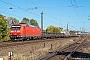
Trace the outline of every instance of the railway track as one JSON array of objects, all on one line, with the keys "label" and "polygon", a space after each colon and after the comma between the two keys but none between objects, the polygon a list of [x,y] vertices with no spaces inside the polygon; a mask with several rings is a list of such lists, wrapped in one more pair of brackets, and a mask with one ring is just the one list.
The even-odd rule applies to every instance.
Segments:
[{"label": "railway track", "polygon": [[67,38],[57,38],[55,39],[49,39],[43,40],[45,39],[41,40],[33,40],[27,41],[23,41],[11,42],[12,41],[6,42],[1,42],[0,45],[0,49],[2,47],[6,47],[19,45],[29,44],[33,43],[44,42],[48,42],[54,40],[60,40],[61,39],[62,40]]},{"label": "railway track", "polygon": [[74,54],[74,52],[81,46],[79,45],[83,45],[81,44],[88,38],[83,38],[85,39],[82,39],[78,41],[77,41],[74,43],[64,47],[65,48],[59,49],[57,50],[51,53],[50,53],[43,57],[37,60],[66,60],[70,59],[72,54]]}]

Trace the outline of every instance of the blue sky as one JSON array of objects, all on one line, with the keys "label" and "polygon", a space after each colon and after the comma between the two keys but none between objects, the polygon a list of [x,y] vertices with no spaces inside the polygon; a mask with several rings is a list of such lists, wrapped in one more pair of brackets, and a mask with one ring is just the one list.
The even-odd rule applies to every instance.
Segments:
[{"label": "blue sky", "polygon": [[[58,27],[62,27],[62,28],[66,29],[67,22],[69,25],[69,29],[72,30],[81,30],[90,31],[90,0],[0,0],[0,14],[5,15],[3,16],[9,17],[11,16],[16,18],[20,21],[21,21],[23,17],[28,17],[26,18],[32,19],[32,18],[36,20],[39,24],[40,28],[41,26],[41,14],[42,10],[44,12],[43,16],[44,24],[44,28],[45,30],[48,26],[53,25]],[[11,7],[14,9],[9,9]],[[37,7],[37,9],[33,9],[36,7]]]}]

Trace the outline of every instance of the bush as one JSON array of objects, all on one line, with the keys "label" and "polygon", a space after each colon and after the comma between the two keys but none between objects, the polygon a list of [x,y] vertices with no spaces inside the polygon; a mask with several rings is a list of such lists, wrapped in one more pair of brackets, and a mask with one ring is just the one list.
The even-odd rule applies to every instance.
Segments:
[{"label": "bush", "polygon": [[4,41],[8,41],[9,40],[10,30],[8,27],[8,25],[7,21],[2,14],[1,16],[0,14],[0,42]]}]

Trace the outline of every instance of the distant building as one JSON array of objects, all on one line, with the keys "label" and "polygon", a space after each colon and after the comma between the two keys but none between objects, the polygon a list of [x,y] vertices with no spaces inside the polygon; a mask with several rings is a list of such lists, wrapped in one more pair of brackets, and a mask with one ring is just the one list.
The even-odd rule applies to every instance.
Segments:
[{"label": "distant building", "polygon": [[70,32],[66,30],[65,30],[60,33],[64,33],[66,36],[70,36]]}]

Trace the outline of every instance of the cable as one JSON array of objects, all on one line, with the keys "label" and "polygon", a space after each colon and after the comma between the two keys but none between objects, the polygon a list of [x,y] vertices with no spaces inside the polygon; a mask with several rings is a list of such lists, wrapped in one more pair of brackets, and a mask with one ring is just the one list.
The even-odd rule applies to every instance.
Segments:
[{"label": "cable", "polygon": [[31,1],[32,4],[35,5],[31,0],[28,1]]},{"label": "cable", "polygon": [[[39,8],[57,8],[61,6],[56,6],[58,7],[36,7]],[[60,20],[51,16],[53,18],[56,20],[60,21]],[[44,19],[46,19],[54,23],[55,23],[55,22],[50,20],[46,18]],[[30,1],[35,5],[31,0]],[[48,14],[48,16],[49,16],[49,15]],[[57,24],[58,23],[56,23],[56,24]],[[60,24],[59,23],[59,25],[60,25]]]},{"label": "cable", "polygon": [[11,14],[6,12],[0,11],[1,12],[9,15],[13,15],[14,16],[23,18],[23,17]]},{"label": "cable", "polygon": [[28,5],[26,0],[25,1],[27,8],[28,10]]},{"label": "cable", "polygon": [[[9,3],[1,0],[0,1],[4,3],[15,7],[20,9],[31,13],[37,16],[40,16],[27,10],[15,5]],[[50,20],[52,23],[53,21]],[[45,18],[46,19],[48,20],[49,19]],[[3,13],[5,13],[4,11]],[[9,14],[8,12],[7,14]],[[14,14],[14,16],[15,16],[15,15]],[[57,24],[58,23],[56,23],[56,24]],[[54,22],[54,23],[55,23],[55,22]]]},{"label": "cable", "polygon": [[[60,23],[55,23],[61,25],[62,27],[61,22],[62,21],[54,17],[49,15],[50,14],[47,14],[48,16],[56,20],[60,21]],[[54,23],[56,22],[52,21],[50,22],[54,22]]]},{"label": "cable", "polygon": [[[72,0],[70,0],[71,3],[75,11],[77,16],[78,16],[79,20],[80,20],[79,16],[74,6],[73,5]],[[74,1],[75,1],[76,0],[74,0]],[[76,4],[76,6],[77,6],[77,5]]]},{"label": "cable", "polygon": [[75,0],[74,0],[76,7],[77,5],[77,4]]},{"label": "cable", "polygon": [[6,4],[11,5],[20,9],[31,13],[37,16],[40,16],[27,10],[17,6],[4,1],[0,0],[2,2]]},{"label": "cable", "polygon": [[[60,21],[60,20],[51,16],[53,18],[56,20]],[[55,7],[45,7],[48,8],[55,8]],[[36,7],[39,8],[46,8],[44,7]],[[31,0],[29,1],[31,1],[33,5],[35,5]],[[48,19],[50,21],[55,23],[55,22]],[[58,7],[60,6],[57,6],[56,9]],[[49,16],[49,15],[48,14],[48,16]],[[45,17],[45,19],[46,19],[46,18]],[[56,24],[57,24],[57,23],[56,22]]]},{"label": "cable", "polygon": [[[89,17],[90,16],[85,9],[83,5],[82,8],[85,10],[83,11],[87,13],[85,14]],[[81,4],[82,4],[82,3],[81,2]]]},{"label": "cable", "polygon": [[32,4],[37,6],[37,8],[56,8],[65,7],[67,6],[58,6],[52,7],[54,6],[46,7],[38,7],[35,3],[30,0],[28,1],[31,1]]}]

